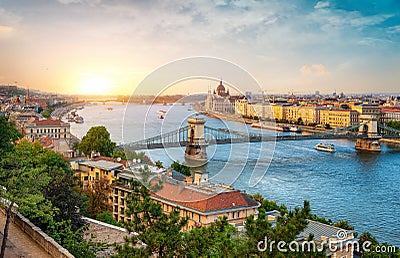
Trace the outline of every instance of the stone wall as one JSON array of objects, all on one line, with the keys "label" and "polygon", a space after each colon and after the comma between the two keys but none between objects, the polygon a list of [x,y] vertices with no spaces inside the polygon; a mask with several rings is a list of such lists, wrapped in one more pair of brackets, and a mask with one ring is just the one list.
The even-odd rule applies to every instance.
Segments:
[{"label": "stone wall", "polygon": [[[14,212],[13,217],[12,223],[16,225],[39,245],[48,253],[52,256],[56,258],[73,258],[74,256],[67,250],[60,245],[52,238],[45,233],[38,227],[36,226],[18,212]],[[4,214],[4,210],[2,209],[2,210]]]}]

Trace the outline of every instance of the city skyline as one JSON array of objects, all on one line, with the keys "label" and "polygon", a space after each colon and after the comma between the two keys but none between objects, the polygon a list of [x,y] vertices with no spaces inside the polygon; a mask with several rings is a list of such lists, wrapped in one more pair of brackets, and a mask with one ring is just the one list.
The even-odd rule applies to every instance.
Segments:
[{"label": "city skyline", "polygon": [[131,94],[135,88],[146,76],[159,67],[174,60],[192,56],[211,56],[228,60],[244,68],[257,79],[263,89],[271,94],[290,92],[312,93],[318,90],[322,93],[333,92],[398,92],[400,60],[399,48],[400,30],[400,3],[393,1],[366,2],[336,1],[232,1],[171,2],[157,1],[116,1],[112,3],[99,0],[36,0],[34,5],[28,1],[7,1],[0,2],[0,47],[2,51],[2,59],[0,63],[0,84],[11,84],[15,82],[22,86],[49,92],[76,94]]}]

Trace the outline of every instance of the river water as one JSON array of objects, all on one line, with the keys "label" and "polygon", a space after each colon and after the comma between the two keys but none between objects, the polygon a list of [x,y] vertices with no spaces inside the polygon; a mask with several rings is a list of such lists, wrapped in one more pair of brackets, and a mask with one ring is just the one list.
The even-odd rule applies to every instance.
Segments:
[{"label": "river water", "polygon": [[[297,206],[301,206],[304,200],[310,200],[313,213],[337,221],[347,219],[357,232],[369,231],[381,241],[385,241],[400,247],[400,149],[393,146],[382,145],[382,153],[364,153],[355,151],[353,140],[326,140],[336,146],[336,154],[315,151],[312,147],[320,141],[314,140],[306,141],[291,141],[272,143],[256,143],[209,146],[207,152],[210,159],[208,163],[199,169],[207,171],[213,180],[230,184],[251,194],[260,193],[266,198],[285,205],[292,209]],[[85,135],[89,128],[96,125],[104,125],[111,134],[112,140],[118,143],[126,143],[174,130],[183,125],[188,117],[194,114],[187,105],[176,105],[170,106],[156,105],[152,106],[131,104],[127,106],[120,103],[108,103],[104,104],[90,104],[78,112],[86,121],[82,124],[71,124],[71,132],[80,138]],[[171,164],[174,159],[184,162],[183,149],[179,148],[155,149],[148,152],[152,160],[161,160],[166,165]],[[206,125],[215,128],[227,127],[236,130],[255,130],[241,123],[220,120],[206,117]],[[156,111],[160,109],[168,111],[164,120],[157,119]],[[259,183],[254,185],[248,183],[253,173]],[[220,171],[225,169],[222,177]],[[263,131],[268,134],[273,132]]]}]

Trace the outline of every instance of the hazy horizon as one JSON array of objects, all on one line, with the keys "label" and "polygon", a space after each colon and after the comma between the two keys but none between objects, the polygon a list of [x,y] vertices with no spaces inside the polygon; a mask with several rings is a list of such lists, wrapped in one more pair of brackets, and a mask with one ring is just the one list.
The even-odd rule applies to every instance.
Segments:
[{"label": "hazy horizon", "polygon": [[[290,92],[306,95],[320,90],[321,94],[359,92],[372,93],[398,91],[400,75],[400,2],[396,1],[286,1],[232,1],[228,0],[188,1],[151,1],[55,0],[22,1],[2,0],[0,4],[0,84],[17,84],[22,87],[66,94],[86,94],[90,93],[118,95],[130,95],[138,84],[148,75],[161,66],[175,60],[193,56],[209,56],[227,60],[236,64],[248,71],[268,94],[284,94]],[[188,86],[177,93],[186,94],[191,91],[192,84]]]}]

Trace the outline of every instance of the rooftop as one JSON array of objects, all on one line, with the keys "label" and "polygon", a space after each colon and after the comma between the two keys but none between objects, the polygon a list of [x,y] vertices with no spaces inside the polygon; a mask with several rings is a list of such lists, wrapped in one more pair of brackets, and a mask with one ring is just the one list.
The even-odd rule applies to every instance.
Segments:
[{"label": "rooftop", "polygon": [[114,170],[122,167],[124,165],[120,163],[103,160],[96,160],[98,161],[90,160],[86,160],[88,161],[84,161],[80,162],[81,165],[85,165],[90,167],[99,168],[105,170]]},{"label": "rooftop", "polygon": [[255,201],[243,193],[238,190],[231,191],[217,192],[215,191],[208,194],[193,187],[188,187],[183,184],[172,184],[168,182],[163,182],[163,188],[155,193],[153,193],[153,196],[191,208],[204,212],[213,212],[223,210],[240,208],[247,207],[258,207],[259,203]]},{"label": "rooftop", "polygon": [[65,123],[62,121],[58,119],[40,119],[36,118],[33,120],[28,122],[27,126],[56,126],[67,125],[67,123]]}]

